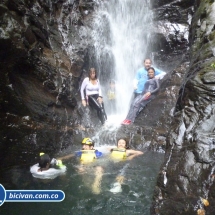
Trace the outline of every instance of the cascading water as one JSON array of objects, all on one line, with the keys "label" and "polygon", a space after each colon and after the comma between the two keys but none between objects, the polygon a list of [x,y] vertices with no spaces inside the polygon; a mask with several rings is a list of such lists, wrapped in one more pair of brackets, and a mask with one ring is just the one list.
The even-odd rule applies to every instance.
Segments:
[{"label": "cascading water", "polygon": [[[94,21],[94,28],[92,33],[92,37],[94,45],[94,62],[99,71],[99,78],[103,86],[103,93],[107,91],[108,84],[109,80],[114,79],[116,82],[116,114],[119,121],[125,117],[128,110],[133,91],[133,81],[136,70],[142,66],[143,59],[148,51],[148,42],[150,34],[150,26],[152,13],[149,8],[149,1],[137,0],[112,0],[104,1],[96,0],[98,6]],[[109,106],[107,99],[105,102],[105,106],[108,112]],[[114,116],[114,121],[116,122],[116,116]]]},{"label": "cascading water", "polygon": [[[27,208],[25,202],[14,203],[16,207],[13,207],[9,204],[5,204],[1,209],[1,214],[33,214],[79,214],[83,215],[96,214],[106,215],[113,214],[125,214],[123,215],[138,214],[146,215],[150,214],[150,206],[156,179],[160,164],[163,159],[163,155],[152,152],[147,152],[142,156],[137,157],[132,160],[122,161],[116,163],[109,159],[105,156],[88,165],[79,165],[79,159],[74,157],[64,163],[67,167],[66,174],[53,180],[46,181],[33,178],[29,171],[29,166],[35,159],[35,147],[31,146],[36,143],[36,132],[32,137],[32,143],[25,146],[29,156],[28,161],[23,158],[22,144],[16,144],[11,151],[13,157],[15,150],[20,154],[14,156],[22,162],[8,168],[2,168],[0,179],[1,183],[6,185],[7,189],[13,190],[18,188],[21,190],[64,190],[66,198],[62,202],[61,207],[57,204],[49,204],[41,202],[37,204],[30,204]],[[97,67],[100,72],[100,79],[104,88],[103,93],[105,93],[105,80],[111,79],[115,79],[118,85],[117,92],[117,109],[116,114],[121,115],[125,117],[133,90],[132,83],[136,69],[140,67],[147,51],[148,37],[150,33],[148,30],[150,19],[150,12],[148,8],[149,2],[146,0],[97,0],[98,6],[98,12],[95,18],[95,27],[92,33],[94,41],[95,55],[94,61],[98,65],[91,65]],[[69,32],[66,24],[70,25],[69,16],[64,20],[61,13],[58,20],[59,31],[62,35],[63,41],[63,45],[62,49],[71,54],[75,49],[67,37]],[[104,171],[102,180],[99,185],[100,187],[100,193],[93,192],[92,187],[93,183],[97,178],[95,171],[95,166],[102,166]],[[111,190],[111,186],[116,180],[117,176],[123,176],[124,180],[121,191],[115,195]],[[116,139],[114,127],[108,127],[107,129],[103,128],[107,142],[102,143],[112,142]],[[65,134],[60,141],[60,145],[66,137],[68,117],[67,109],[65,109]],[[59,79],[56,84],[60,88],[64,83],[65,78],[63,73],[59,73]],[[72,143],[71,148],[65,153],[73,152],[77,149]],[[72,0],[68,0],[65,4],[75,2]],[[96,134],[95,138],[99,138],[99,134]],[[59,56],[56,52],[56,60]],[[87,168],[78,168],[83,166]]]}]

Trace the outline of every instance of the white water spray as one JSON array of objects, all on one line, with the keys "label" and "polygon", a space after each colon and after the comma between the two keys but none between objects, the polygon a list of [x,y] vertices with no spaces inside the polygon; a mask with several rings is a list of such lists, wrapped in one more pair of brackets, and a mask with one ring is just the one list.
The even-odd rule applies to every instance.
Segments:
[{"label": "white water spray", "polygon": [[[97,0],[98,8],[94,20],[94,27],[92,35],[95,51],[95,60],[100,74],[99,78],[104,87],[103,92],[104,94],[107,90],[107,86],[110,79],[115,79],[116,83],[116,116],[112,117],[108,117],[109,119],[113,118],[114,122],[119,122],[125,117],[129,108],[130,100],[133,93],[133,81],[137,69],[141,67],[147,51],[148,51],[148,42],[150,34],[150,28],[152,24],[151,18],[152,14],[149,8],[150,1],[144,0],[109,0],[107,1]],[[107,100],[105,104],[106,109],[110,108]]]}]

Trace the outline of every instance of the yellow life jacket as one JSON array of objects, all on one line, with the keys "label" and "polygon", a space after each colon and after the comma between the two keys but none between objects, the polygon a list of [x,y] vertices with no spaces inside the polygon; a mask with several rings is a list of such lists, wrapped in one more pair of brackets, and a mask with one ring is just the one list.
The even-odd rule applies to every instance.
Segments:
[{"label": "yellow life jacket", "polygon": [[84,162],[92,162],[95,158],[96,160],[96,157],[95,150],[81,150],[82,154],[80,160]]},{"label": "yellow life jacket", "polygon": [[115,149],[112,149],[111,156],[112,158],[121,159],[126,159],[127,155],[126,157],[126,149],[117,148],[113,148]]},{"label": "yellow life jacket", "polygon": [[109,90],[107,94],[109,100],[114,100],[115,98],[115,92],[111,90]]}]

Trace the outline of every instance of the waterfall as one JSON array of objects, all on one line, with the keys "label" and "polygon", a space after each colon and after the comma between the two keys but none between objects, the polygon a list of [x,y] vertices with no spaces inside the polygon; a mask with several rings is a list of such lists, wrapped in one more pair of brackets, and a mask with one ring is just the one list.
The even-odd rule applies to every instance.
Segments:
[{"label": "waterfall", "polygon": [[[90,63],[92,67],[96,67],[99,73],[99,78],[103,88],[103,94],[107,92],[109,80],[114,79],[116,82],[116,109],[113,117],[115,122],[123,119],[126,115],[129,108],[130,101],[133,93],[133,79],[138,68],[142,67],[143,61],[148,51],[148,47],[150,36],[150,29],[152,26],[152,13],[149,8],[150,4],[150,0],[94,0],[97,4],[96,14],[95,15],[91,35],[93,43],[93,56]],[[109,106],[108,102],[104,95],[105,105],[108,113]]]}]

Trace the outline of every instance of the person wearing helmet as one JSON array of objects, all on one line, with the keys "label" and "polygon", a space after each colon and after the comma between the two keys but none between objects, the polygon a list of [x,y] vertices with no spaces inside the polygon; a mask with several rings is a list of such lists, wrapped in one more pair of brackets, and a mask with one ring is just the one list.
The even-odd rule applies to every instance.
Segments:
[{"label": "person wearing helmet", "polygon": [[92,166],[84,165],[85,164],[89,164],[96,160],[98,158],[102,156],[102,152],[98,152],[100,151],[94,149],[94,143],[92,139],[88,137],[82,140],[82,149],[74,154],[70,154],[63,157],[61,158],[65,159],[73,157],[74,155],[79,158],[80,158],[81,164],[78,168],[78,172],[82,174],[82,176],[83,178],[85,175],[86,179],[87,180],[83,180],[86,182],[90,179],[89,175],[87,175],[83,174],[90,170],[91,174],[93,172],[95,176],[93,180],[86,184],[86,186],[90,186],[88,185],[90,184],[92,192],[95,194],[99,194],[101,191],[101,182],[103,175],[103,168],[100,166],[93,166],[93,171],[92,169]]},{"label": "person wearing helmet", "polygon": [[88,162],[86,163],[91,162],[98,158],[102,156],[102,152],[98,152],[100,151],[94,149],[94,143],[92,139],[88,137],[82,140],[82,149],[80,151],[76,151],[75,153],[64,156],[59,158],[60,159],[68,159],[74,156],[79,157],[80,157],[80,159],[83,163]]},{"label": "person wearing helmet", "polygon": [[76,151],[76,156],[81,158],[79,159],[84,162],[91,162],[95,159],[102,156],[102,152],[98,152],[100,151],[94,149],[94,143],[91,138],[87,137],[82,140],[82,150],[77,152]]}]

